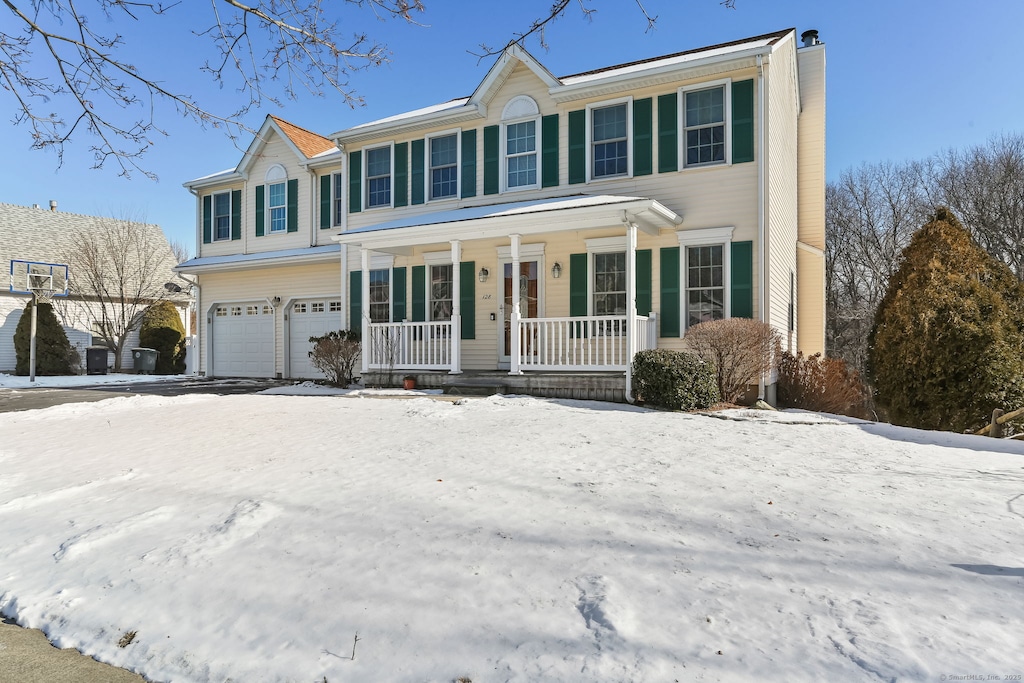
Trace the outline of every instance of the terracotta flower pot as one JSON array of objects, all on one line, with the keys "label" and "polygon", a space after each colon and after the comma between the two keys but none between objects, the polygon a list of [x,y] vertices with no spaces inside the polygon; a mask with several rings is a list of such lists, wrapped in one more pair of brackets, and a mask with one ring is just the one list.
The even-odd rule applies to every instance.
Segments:
[{"label": "terracotta flower pot", "polygon": [[406,390],[412,390],[416,389],[417,383],[415,377],[407,377],[403,379],[403,388]]}]

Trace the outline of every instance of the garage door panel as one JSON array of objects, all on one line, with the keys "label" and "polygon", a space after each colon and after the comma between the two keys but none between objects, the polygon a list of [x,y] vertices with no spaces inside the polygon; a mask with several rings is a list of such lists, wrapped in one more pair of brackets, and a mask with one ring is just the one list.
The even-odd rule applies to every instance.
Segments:
[{"label": "garage door panel", "polygon": [[274,361],[274,316],[272,307],[256,302],[242,302],[221,305],[216,308],[213,319],[213,375],[218,376],[271,377],[275,376]]},{"label": "garage door panel", "polygon": [[337,299],[321,298],[294,301],[289,316],[289,375],[294,378],[321,379],[325,376],[311,364],[308,353],[313,349],[309,337],[321,336],[330,331],[340,330],[342,323],[341,301]]}]

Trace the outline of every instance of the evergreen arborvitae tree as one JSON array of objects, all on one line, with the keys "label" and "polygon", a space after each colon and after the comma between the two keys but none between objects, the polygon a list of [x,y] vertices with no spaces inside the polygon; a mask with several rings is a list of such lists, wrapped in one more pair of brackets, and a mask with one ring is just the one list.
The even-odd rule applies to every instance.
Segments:
[{"label": "evergreen arborvitae tree", "polygon": [[963,431],[984,426],[995,407],[1009,411],[1024,406],[1024,287],[1007,266],[982,250],[948,209],[941,207],[927,224],[914,234],[877,310],[869,342],[869,371],[880,405],[893,423],[922,428]]},{"label": "evergreen arborvitae tree", "polygon": [[182,374],[185,369],[185,360],[184,327],[177,309],[174,304],[168,301],[161,301],[149,307],[144,314],[139,336],[141,347],[157,349],[158,353],[155,370],[156,374]]},{"label": "evergreen arborvitae tree", "polygon": [[[65,375],[72,374],[71,361],[71,345],[62,326],[53,311],[52,305],[48,303],[38,303],[37,314],[36,349],[36,375]],[[16,356],[16,375],[30,375],[31,326],[32,306],[31,300],[26,306],[16,328],[14,337]]]}]

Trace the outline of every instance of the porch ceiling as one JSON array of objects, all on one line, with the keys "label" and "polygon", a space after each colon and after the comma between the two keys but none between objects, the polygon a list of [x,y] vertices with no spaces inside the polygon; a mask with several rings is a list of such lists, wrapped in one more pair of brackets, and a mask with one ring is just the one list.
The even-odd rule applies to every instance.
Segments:
[{"label": "porch ceiling", "polygon": [[683,217],[651,198],[604,195],[573,195],[564,197],[469,207],[405,218],[350,230],[332,237],[335,242],[384,252],[405,253],[412,247],[458,240],[462,241],[506,237],[512,234],[527,235],[610,227],[632,223],[645,232],[657,235],[661,229],[671,229],[681,224]]}]

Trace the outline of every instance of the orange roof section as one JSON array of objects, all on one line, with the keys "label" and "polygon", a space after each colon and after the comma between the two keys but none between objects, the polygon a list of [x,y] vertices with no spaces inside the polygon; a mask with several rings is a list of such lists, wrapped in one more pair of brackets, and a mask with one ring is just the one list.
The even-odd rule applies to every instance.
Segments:
[{"label": "orange roof section", "polygon": [[336,149],[333,142],[322,136],[302,128],[273,115],[269,115],[287,136],[307,158],[311,158],[326,151]]}]

